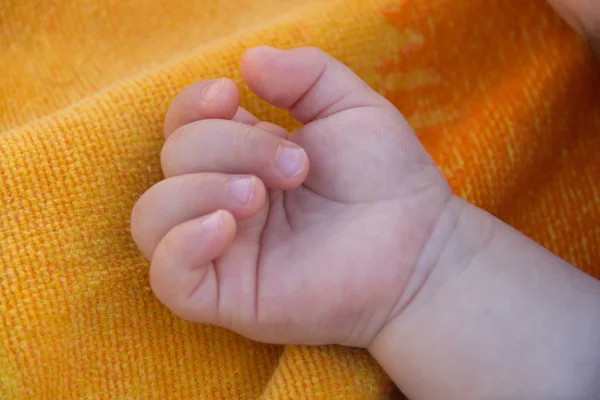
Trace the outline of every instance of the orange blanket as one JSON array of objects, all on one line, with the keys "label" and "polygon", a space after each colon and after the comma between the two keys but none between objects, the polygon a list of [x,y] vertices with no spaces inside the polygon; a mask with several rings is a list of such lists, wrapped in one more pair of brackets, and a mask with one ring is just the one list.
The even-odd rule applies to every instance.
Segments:
[{"label": "orange blanket", "polygon": [[[0,318],[0,397],[8,399],[189,399],[193,398],[300,399],[381,399],[391,395],[393,385],[384,373],[364,351],[334,347],[273,346],[255,343],[222,329],[186,323],[170,314],[153,296],[147,283],[148,264],[135,248],[129,232],[129,213],[136,198],[160,178],[161,121],[171,98],[185,85],[197,79],[227,76],[241,82],[237,61],[244,49],[263,43],[286,48],[315,44],[346,63],[404,112],[458,194],[495,214],[587,272],[600,277],[600,70],[585,44],[540,0],[174,0],[34,0],[22,1],[0,0]],[[262,104],[242,85],[243,105],[262,118],[290,127],[297,126],[287,115]]]}]

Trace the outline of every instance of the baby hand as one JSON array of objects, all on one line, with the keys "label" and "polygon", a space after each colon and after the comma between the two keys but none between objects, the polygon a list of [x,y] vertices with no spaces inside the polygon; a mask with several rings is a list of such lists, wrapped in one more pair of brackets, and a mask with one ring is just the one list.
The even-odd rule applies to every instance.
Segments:
[{"label": "baby hand", "polygon": [[314,47],[281,51],[266,46],[248,50],[241,60],[241,72],[249,87],[264,101],[290,112],[304,126],[290,135],[284,128],[261,121],[239,106],[239,94],[232,80],[201,81],[188,86],[173,101],[165,119],[166,142],[160,156],[166,179],[152,187],[139,199],[132,213],[132,234],[139,248],[151,262],[150,281],[156,296],[174,313],[187,320],[221,326],[258,341],[274,343],[331,344],[365,347],[414,295],[424,272],[414,273],[425,251],[437,246],[431,243],[431,233],[452,196],[451,190],[399,111],[340,62]]}]

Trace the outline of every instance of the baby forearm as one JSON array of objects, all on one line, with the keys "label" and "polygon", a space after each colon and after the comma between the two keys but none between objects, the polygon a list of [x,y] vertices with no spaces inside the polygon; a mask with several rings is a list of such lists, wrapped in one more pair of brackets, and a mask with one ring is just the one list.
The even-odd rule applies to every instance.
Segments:
[{"label": "baby forearm", "polygon": [[412,400],[452,398],[463,399],[600,399],[600,282],[585,274],[490,215],[459,199],[454,203],[462,203],[460,215],[447,220],[455,225],[447,240],[431,273],[415,297],[373,342],[369,350]]}]

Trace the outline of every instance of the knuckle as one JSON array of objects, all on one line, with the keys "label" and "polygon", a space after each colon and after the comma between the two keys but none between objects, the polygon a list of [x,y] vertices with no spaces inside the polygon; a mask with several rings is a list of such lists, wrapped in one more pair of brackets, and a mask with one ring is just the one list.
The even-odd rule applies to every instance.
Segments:
[{"label": "knuckle", "polygon": [[155,231],[153,222],[160,213],[157,213],[157,195],[160,195],[161,187],[160,182],[153,186],[141,195],[135,203],[132,208],[130,216],[130,232],[134,241],[141,251],[148,257],[148,243],[152,241],[151,239]]},{"label": "knuckle", "polygon": [[169,177],[180,174],[184,168],[182,155],[186,153],[186,148],[190,146],[198,146],[194,144],[197,140],[192,138],[192,136],[196,136],[205,131],[205,121],[197,121],[192,124],[183,125],[176,129],[165,141],[161,149],[160,156],[160,161],[162,170],[165,176]]},{"label": "knuckle", "polygon": [[171,154],[171,149],[169,145],[165,143],[161,150],[160,155],[160,161],[161,169],[164,175],[168,177],[173,175],[174,173],[173,167],[170,154]]},{"label": "knuckle", "polygon": [[138,242],[139,236],[138,234],[139,230],[138,231],[139,223],[139,201],[134,204],[134,205],[131,211],[130,218],[130,228],[131,234],[135,242]]},{"label": "knuckle", "polygon": [[264,132],[259,128],[253,125],[248,125],[243,128],[243,132],[235,148],[235,153],[234,155],[235,159],[247,164],[249,162],[256,162],[254,156],[264,145],[265,140]]},{"label": "knuckle", "polygon": [[338,61],[331,55],[322,49],[313,46],[308,48],[307,58],[315,60],[315,64],[320,65],[321,71],[319,77],[321,77],[324,73],[331,65],[331,61]]},{"label": "knuckle", "polygon": [[168,231],[162,239],[159,245],[161,247],[161,251],[165,256],[167,260],[177,255],[178,258],[186,252],[186,230],[177,229],[173,229]]},{"label": "knuckle", "polygon": [[255,125],[249,125],[245,127],[244,132],[242,136],[241,147],[251,147],[255,141],[256,141],[258,136],[260,136],[258,129]]},{"label": "knuckle", "polygon": [[148,196],[148,191],[137,200],[132,209],[130,219],[130,227],[132,235],[136,240],[145,232],[144,225],[145,219],[147,214],[146,211]]},{"label": "knuckle", "polygon": [[314,56],[322,58],[324,57],[328,57],[328,53],[326,52],[322,49],[316,46],[307,46],[306,45],[305,50],[307,53],[307,55]]},{"label": "knuckle", "polygon": [[176,105],[179,107],[180,111],[184,113],[183,118],[184,121],[191,122],[197,119],[200,112],[205,106],[203,98],[201,94],[205,88],[206,82],[202,80],[193,82],[182,89],[176,97]]},{"label": "knuckle", "polygon": [[181,142],[182,138],[186,136],[189,128],[185,125],[176,129],[165,141],[161,149],[160,156],[160,161],[163,172],[166,176],[170,176],[176,173],[176,165],[178,144]]},{"label": "knuckle", "polygon": [[161,214],[157,214],[157,204],[160,204],[160,198],[163,192],[169,193],[169,188],[163,188],[167,182],[167,180],[163,180],[152,186],[139,197],[132,210],[132,214],[136,229],[143,227],[146,220],[147,219]]}]

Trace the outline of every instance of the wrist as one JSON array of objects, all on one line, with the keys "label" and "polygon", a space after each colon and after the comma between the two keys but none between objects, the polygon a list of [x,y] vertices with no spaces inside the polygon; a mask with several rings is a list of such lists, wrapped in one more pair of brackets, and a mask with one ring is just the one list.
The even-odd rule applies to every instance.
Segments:
[{"label": "wrist", "polygon": [[440,218],[422,255],[410,286],[413,291],[403,298],[394,315],[371,343],[368,350],[410,398],[463,398],[510,398],[587,399],[600,385],[594,377],[600,375],[600,349],[597,345],[597,332],[600,328],[600,284],[489,214],[458,198],[453,198]]},{"label": "wrist", "polygon": [[[452,195],[449,199],[433,227],[417,261],[415,267],[399,300],[392,310],[386,322],[379,332],[385,331],[387,325],[394,321],[413,303],[423,296],[423,292],[432,292],[443,276],[448,274],[450,270],[470,259],[474,258],[475,254],[481,246],[482,238],[489,237],[493,228],[489,221],[484,218],[484,213],[458,196]],[[479,212],[473,213],[473,207]]]}]

